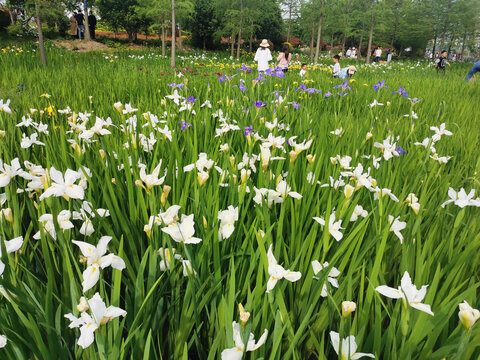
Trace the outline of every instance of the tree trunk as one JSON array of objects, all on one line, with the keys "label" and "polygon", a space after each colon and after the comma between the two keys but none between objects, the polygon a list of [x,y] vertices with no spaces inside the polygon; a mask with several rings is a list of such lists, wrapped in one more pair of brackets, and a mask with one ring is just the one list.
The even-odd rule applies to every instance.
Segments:
[{"label": "tree trunk", "polygon": [[161,42],[162,40],[162,57],[165,57],[166,55],[166,42],[165,35],[166,37],[165,20],[163,15],[162,17],[162,22],[161,26],[162,36]]},{"label": "tree trunk", "polygon": [[41,63],[42,62],[46,67],[47,63],[44,42],[42,26],[39,9],[38,2],[39,1],[35,0],[35,12],[36,22],[38,29],[38,38],[40,50]]},{"label": "tree trunk", "polygon": [[435,27],[434,36],[434,41],[432,53],[432,59],[435,59],[435,55],[437,40],[437,32]]},{"label": "tree trunk", "polygon": [[375,18],[373,8],[372,10],[371,19],[369,37],[368,46],[367,51],[366,64],[369,64],[371,55],[372,45],[373,34],[374,28]]},{"label": "tree trunk", "polygon": [[317,33],[317,45],[316,50],[314,63],[317,64],[318,64],[318,59],[321,47],[321,37],[322,29],[323,13],[325,0],[322,0],[321,4],[321,8],[319,20],[319,25]]},{"label": "tree trunk", "polygon": [[183,45],[182,34],[180,22],[179,22],[178,26],[179,32],[179,50],[182,50],[183,52]]},{"label": "tree trunk", "polygon": [[175,0],[172,0],[172,37],[171,56],[171,67],[174,68],[176,67],[176,32],[175,13]]},{"label": "tree trunk", "polygon": [[13,16],[13,10],[9,10],[11,9],[8,10],[11,22],[11,25],[14,25],[15,24],[15,20]]},{"label": "tree trunk", "polygon": [[441,41],[440,46],[441,52],[443,49],[446,37],[446,35],[449,23],[449,15],[451,7],[451,2],[449,2],[446,13],[446,17],[444,26],[443,28]]},{"label": "tree trunk", "polygon": [[344,54],[347,34],[349,22],[350,12],[351,4],[352,0],[348,0],[346,12],[346,19],[345,24],[344,35],[342,45],[342,54]]},{"label": "tree trunk", "polygon": [[310,49],[310,61],[314,60],[313,59],[314,50],[314,38],[315,22],[312,22],[311,32]]},{"label": "tree trunk", "polygon": [[290,2],[289,7],[289,17],[288,21],[287,38],[287,42],[289,41],[291,32],[292,13],[292,5]]},{"label": "tree trunk", "polygon": [[362,21],[362,29],[359,43],[358,48],[357,59],[356,59],[358,63],[359,58],[360,60],[361,55],[362,45],[364,36],[365,26],[365,21]]},{"label": "tree trunk", "polygon": [[394,42],[396,38],[396,33],[398,28],[399,18],[398,12],[399,11],[395,12],[395,19],[394,30],[392,36],[390,48],[393,49],[394,45]]},{"label": "tree trunk", "polygon": [[460,60],[463,61],[464,52],[465,48],[465,44],[467,37],[467,31],[465,31],[464,34],[462,42],[461,54],[460,55]]},{"label": "tree trunk", "polygon": [[88,8],[87,1],[85,1],[84,4],[84,9],[85,27],[85,39],[86,41],[90,41],[91,39],[89,28],[88,17]]},{"label": "tree trunk", "polygon": [[239,29],[237,45],[237,52],[236,57],[238,62],[239,60],[240,55],[241,39],[242,35],[243,19],[244,4],[243,0],[240,0],[240,18]]},{"label": "tree trunk", "polygon": [[231,56],[232,60],[234,56],[234,52],[235,38],[235,34],[234,30],[232,30],[231,43]]},{"label": "tree trunk", "polygon": [[455,38],[455,34],[452,34],[452,36],[450,40],[448,48],[447,53],[450,54],[451,48],[453,41]]}]

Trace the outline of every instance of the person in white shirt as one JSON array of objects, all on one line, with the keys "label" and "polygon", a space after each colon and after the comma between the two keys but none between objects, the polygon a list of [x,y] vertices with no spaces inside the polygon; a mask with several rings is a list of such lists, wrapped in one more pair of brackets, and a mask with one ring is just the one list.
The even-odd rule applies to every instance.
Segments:
[{"label": "person in white shirt", "polygon": [[347,48],[349,49],[346,51],[346,57],[350,58],[351,56],[352,51],[351,48]]},{"label": "person in white shirt", "polygon": [[256,61],[258,65],[257,66],[258,71],[261,72],[266,71],[269,67],[269,61],[273,60],[272,59],[272,56],[270,50],[268,49],[269,45],[268,41],[264,38],[261,43],[259,48],[257,49],[256,54],[254,58],[254,61]]},{"label": "person in white shirt", "polygon": [[338,78],[340,73],[341,68],[339,63],[340,57],[339,55],[336,55],[333,57],[334,65],[333,69],[332,74],[334,77],[334,78]]},{"label": "person in white shirt", "polygon": [[375,51],[376,62],[379,62],[382,54],[382,51],[380,47],[378,47]]},{"label": "person in white shirt", "polygon": [[351,53],[351,58],[356,58],[356,51],[355,47],[353,47]]},{"label": "person in white shirt", "polygon": [[299,71],[299,75],[301,78],[305,77],[305,76],[307,72],[307,65],[306,63],[302,63],[300,73]]}]

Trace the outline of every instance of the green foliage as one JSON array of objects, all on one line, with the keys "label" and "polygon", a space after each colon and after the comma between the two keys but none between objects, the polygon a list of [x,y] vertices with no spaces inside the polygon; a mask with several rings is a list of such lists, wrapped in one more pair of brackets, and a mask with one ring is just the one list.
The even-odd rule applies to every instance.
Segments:
[{"label": "green foliage", "polygon": [[[478,207],[439,206],[447,199],[448,188],[478,189],[480,168],[477,149],[480,130],[474,123],[479,109],[477,86],[463,81],[468,65],[455,63],[445,74],[438,74],[425,62],[392,63],[392,68],[360,65],[347,96],[323,97],[338,84],[323,67],[308,70],[308,86],[323,90],[323,94],[297,93],[299,64],[293,64],[285,79],[271,78],[262,85],[252,86],[256,73],[235,72],[243,63],[253,66],[251,56],[232,66],[225,54],[204,55],[200,66],[197,54],[178,61],[186,76],[179,79],[157,52],[73,53],[48,47],[51,70],[39,66],[33,43],[19,50],[0,53],[2,99],[10,98],[13,114],[0,113],[0,141],[0,158],[6,164],[17,156],[25,169],[24,160],[63,171],[86,166],[91,170],[84,196],[96,208],[108,208],[111,217],[91,219],[96,231],[88,238],[78,232],[83,221],[73,220],[74,228],[62,232],[55,221],[56,240],[43,230],[38,241],[32,237],[41,228],[38,218],[47,212],[55,216],[62,210],[78,211],[82,201],[60,197],[39,200],[39,192],[16,192],[29,182],[17,176],[5,188],[6,206],[12,209],[13,223],[0,218],[0,239],[26,238],[21,250],[8,255],[1,240],[4,270],[0,300],[0,330],[9,340],[0,357],[11,359],[218,359],[223,349],[233,346],[231,321],[239,321],[238,304],[242,303],[251,314],[245,329],[254,333],[257,340],[265,328],[269,330],[266,344],[248,355],[250,359],[337,359],[328,337],[331,330],[354,334],[361,352],[370,352],[382,359],[476,359],[479,355],[480,322],[467,333],[458,322],[458,304],[465,300],[478,309],[479,266],[477,254],[480,249]],[[83,351],[76,343],[80,330],[70,329],[64,315],[75,310],[82,294],[81,279],[85,266],[72,239],[96,244],[101,235],[113,236],[108,250],[126,260],[125,270],[103,269],[99,283],[86,296],[99,292],[106,303],[126,310],[128,314],[99,328],[94,345]],[[290,162],[288,152],[294,148],[283,143],[288,153],[272,146],[272,155],[287,159],[270,161],[264,172],[260,162],[247,180],[251,193],[241,186],[239,164],[244,154],[259,154],[259,141],[243,136],[243,129],[215,137],[220,121],[211,115],[219,109],[242,129],[252,125],[257,135],[313,140],[312,147]],[[322,187],[305,179],[311,171],[322,184],[346,171],[329,160],[337,155],[352,157],[352,167],[361,162],[382,188],[388,188],[401,199],[397,203],[387,197],[375,201],[373,193],[362,187],[347,201],[342,190]],[[181,206],[180,214],[195,214],[195,235],[203,240],[198,246],[176,243],[155,224],[150,236],[143,230],[149,219],[175,203]],[[408,270],[417,286],[429,283],[425,303],[433,305],[434,318],[409,307],[407,324],[402,303],[379,296],[374,290],[377,285],[398,286],[404,270]],[[76,131],[69,133],[75,117],[57,112],[69,106],[73,111],[92,114],[85,127],[93,127],[96,117],[112,118],[111,135],[94,135],[90,144],[81,140]],[[255,205],[253,187],[274,189],[281,173],[293,190],[304,196],[299,200],[288,198],[272,207]],[[270,294],[264,293],[269,275],[266,251],[271,243],[280,265],[303,274],[295,284],[281,279]],[[161,160],[171,191],[162,203],[163,188],[158,185],[147,191],[134,183],[140,178],[138,160],[145,164],[149,175]],[[439,154],[453,156],[446,165],[431,160],[429,151],[413,144],[433,134],[429,127],[443,123],[454,133],[434,144]],[[137,133],[147,136],[153,131],[156,142],[151,152],[144,151],[139,138],[126,131],[128,115],[118,113],[112,105],[118,101],[137,107]],[[49,134],[38,134],[45,146],[19,147],[23,132],[31,134],[33,129],[15,126],[35,108],[32,120],[48,124]],[[196,162],[201,151],[230,173],[224,178],[212,167],[209,178],[201,187],[194,172],[184,172],[182,167]],[[363,155],[383,156],[381,150],[372,145],[392,135],[408,154],[382,162],[377,170]],[[313,278],[312,260],[326,261],[340,270],[338,289],[328,286],[328,298],[320,297],[326,273]],[[183,276],[182,262],[174,260],[167,271],[161,271],[158,248],[175,247],[182,258],[190,260],[197,275]],[[232,237],[219,242],[218,212],[232,205],[240,208]],[[184,97],[195,96],[195,115],[180,110],[169,98],[172,82],[189,84],[178,92]],[[345,238],[336,242],[312,217],[328,217],[335,207]],[[172,142],[150,127],[146,111],[161,117],[166,111],[165,123],[172,131]],[[407,224],[402,245],[390,230],[388,215],[400,216]],[[342,300],[355,300],[358,309],[343,321],[340,309]],[[421,207],[418,216],[403,202],[411,191],[418,196]],[[390,92],[404,85],[410,96],[424,99],[412,108],[408,99]],[[369,211],[368,217],[352,222],[348,221],[357,203]],[[391,89],[374,92],[371,87],[383,78]],[[239,75],[221,83],[213,72],[231,73]],[[289,125],[289,130],[268,130],[266,122]],[[274,90],[280,90],[285,102],[276,107]],[[252,100],[268,103],[260,109],[252,108]],[[414,110],[418,117],[415,122],[404,116]],[[219,152],[220,144],[229,143],[228,153]],[[342,138],[329,133],[342,126]],[[369,107],[375,98],[386,106]],[[245,81],[246,92],[239,91],[240,79]],[[181,131],[181,120],[193,125]],[[213,108],[199,106],[208,98]],[[297,101],[301,108],[293,110],[290,101]],[[365,141],[366,132],[372,132],[373,138]],[[312,162],[307,161],[307,154],[316,155]]]}]

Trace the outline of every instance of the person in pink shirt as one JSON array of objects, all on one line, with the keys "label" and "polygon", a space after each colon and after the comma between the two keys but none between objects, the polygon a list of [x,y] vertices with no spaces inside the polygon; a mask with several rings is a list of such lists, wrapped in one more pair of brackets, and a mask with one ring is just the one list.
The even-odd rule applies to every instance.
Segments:
[{"label": "person in pink shirt", "polygon": [[291,60],[292,55],[290,52],[290,48],[288,44],[284,44],[282,50],[277,57],[278,67],[282,68],[283,72],[287,72],[288,71],[288,67]]}]

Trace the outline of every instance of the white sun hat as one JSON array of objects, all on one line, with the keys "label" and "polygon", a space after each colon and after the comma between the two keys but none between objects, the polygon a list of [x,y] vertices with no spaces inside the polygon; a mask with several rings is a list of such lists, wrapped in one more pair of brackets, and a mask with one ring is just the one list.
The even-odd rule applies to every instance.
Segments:
[{"label": "white sun hat", "polygon": [[269,44],[267,39],[263,39],[261,43],[260,42],[260,47],[269,47]]}]

